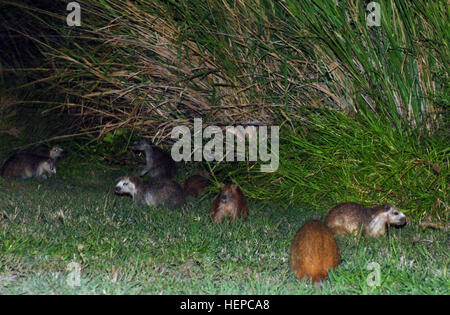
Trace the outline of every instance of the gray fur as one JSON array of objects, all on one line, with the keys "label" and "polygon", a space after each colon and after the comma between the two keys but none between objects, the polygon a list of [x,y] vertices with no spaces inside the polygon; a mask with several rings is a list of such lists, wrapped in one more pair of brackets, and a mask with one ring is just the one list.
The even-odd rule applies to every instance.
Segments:
[{"label": "gray fur", "polygon": [[133,143],[131,150],[144,152],[146,157],[146,165],[140,173],[141,177],[147,174],[151,180],[152,179],[167,177],[170,178],[176,174],[176,163],[172,158],[169,153],[158,147],[151,144],[145,139],[141,139]]},{"label": "gray fur", "polygon": [[21,153],[12,156],[5,161],[1,169],[1,175],[7,177],[12,177],[26,179],[33,177],[37,179],[47,179],[47,173],[50,176],[56,174],[55,160],[51,159],[51,158],[34,155],[32,154]]},{"label": "gray fur", "polygon": [[388,204],[376,206],[371,208],[363,206],[357,203],[351,202],[346,202],[333,207],[328,213],[325,219],[326,225],[337,235],[353,234],[355,235],[361,231],[367,236],[376,237],[383,235],[385,233],[387,225],[394,225],[401,226],[406,224],[406,216],[396,208]]},{"label": "gray fur", "polygon": [[167,178],[163,178],[158,180],[151,180],[149,183],[145,183],[137,177],[131,177],[127,176],[120,179],[115,188],[115,194],[129,194],[138,205],[142,205],[157,206],[161,205],[170,206],[178,208],[184,205],[185,200],[181,186],[173,180]]}]

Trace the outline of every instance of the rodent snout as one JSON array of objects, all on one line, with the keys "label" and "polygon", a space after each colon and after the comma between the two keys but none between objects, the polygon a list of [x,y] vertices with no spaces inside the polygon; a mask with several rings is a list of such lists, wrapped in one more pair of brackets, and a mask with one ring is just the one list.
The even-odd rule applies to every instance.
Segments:
[{"label": "rodent snout", "polygon": [[225,194],[221,194],[220,197],[220,202],[222,203],[226,203],[228,199],[227,195]]},{"label": "rodent snout", "polygon": [[407,222],[406,217],[402,217],[399,221],[399,225],[402,226],[406,225]]},{"label": "rodent snout", "polygon": [[131,145],[130,147],[132,151],[140,151],[142,149],[141,146],[141,145],[140,141],[134,141]]},{"label": "rodent snout", "polygon": [[120,187],[118,186],[116,186],[114,190],[114,193],[117,194],[121,194],[121,192],[122,192]]}]

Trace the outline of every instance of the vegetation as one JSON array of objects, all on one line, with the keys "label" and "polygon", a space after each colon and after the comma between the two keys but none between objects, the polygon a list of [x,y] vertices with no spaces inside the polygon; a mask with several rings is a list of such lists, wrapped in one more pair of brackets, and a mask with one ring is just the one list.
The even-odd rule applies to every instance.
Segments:
[{"label": "vegetation", "polygon": [[[82,0],[81,4],[81,27],[66,26],[67,1],[0,0],[0,141],[2,158],[18,149],[42,143],[60,143],[69,153],[58,165],[58,176],[45,182],[0,179],[0,293],[319,293],[311,284],[296,281],[288,267],[288,251],[292,234],[310,217],[323,216],[330,207],[341,201],[356,201],[369,205],[390,202],[408,214],[410,225],[379,240],[344,238],[339,240],[345,261],[323,286],[322,293],[448,293],[448,230],[421,230],[419,223],[431,221],[445,227],[449,221],[449,50],[449,10],[448,1],[376,1],[381,4],[380,26],[367,27],[367,1],[178,0],[174,1]],[[193,126],[194,118],[201,118],[205,126],[256,125],[280,126],[279,169],[273,173],[259,173],[260,162],[213,163],[206,165],[217,182],[231,180],[238,183],[250,198],[251,220],[233,225],[214,226],[207,215],[211,195],[199,202],[191,200],[183,213],[167,209],[135,208],[129,199],[112,196],[114,177],[135,172],[138,158],[127,149],[130,142],[142,135],[167,148],[174,141],[169,137],[174,126]],[[74,260],[82,265],[82,287],[67,287],[67,265]],[[378,262],[382,269],[382,284],[376,288],[367,286],[367,263]],[[184,164],[182,180],[198,164]]]},{"label": "vegetation", "polygon": [[[302,224],[318,214],[309,207],[297,205],[286,208],[276,204],[265,205],[251,199],[249,220],[215,225],[209,215],[209,205],[214,195],[207,196],[202,200],[189,199],[185,209],[176,211],[166,208],[136,207],[130,198],[115,196],[113,192],[114,178],[132,171],[125,169],[103,171],[95,167],[79,169],[77,173],[67,172],[70,161],[62,159],[56,176],[42,182],[0,179],[0,294],[253,294],[449,294],[448,271],[449,255],[447,233],[442,230],[425,229],[412,224],[400,229],[391,229],[388,236],[377,239],[345,237],[338,240],[342,253],[342,263],[319,290],[308,281],[298,281],[289,268],[289,250],[293,235]],[[380,286],[369,286],[366,279],[374,280],[374,270],[367,266],[374,262],[380,265]],[[75,265],[70,263],[78,263],[81,269],[80,286],[76,286]]]},{"label": "vegetation", "polygon": [[[238,182],[254,199],[309,203],[322,210],[340,200],[356,200],[368,203],[389,201],[398,205],[417,218],[427,216],[448,218],[448,181],[449,173],[448,144],[449,48],[448,6],[445,1],[411,2],[381,1],[381,27],[367,27],[367,1],[240,1],[87,1],[82,1],[81,27],[65,27],[65,4],[58,2],[46,7],[24,2],[3,2],[3,6],[13,9],[5,14],[5,22],[23,15],[25,23],[5,26],[9,34],[21,34],[30,42],[29,49],[42,54],[38,68],[24,68],[9,54],[5,54],[3,63],[13,64],[26,83],[18,88],[42,86],[47,94],[57,99],[38,107],[47,117],[64,112],[63,124],[57,124],[60,136],[83,136],[91,142],[102,139],[117,143],[125,134],[129,135],[109,162],[119,160],[131,138],[139,134],[149,136],[157,143],[168,141],[172,127],[182,125],[192,126],[194,117],[202,117],[205,125],[264,124],[281,126],[280,171],[274,174],[255,174],[256,164],[238,162],[238,168],[225,164],[214,165],[214,169]],[[10,46],[17,47],[17,42],[11,37]],[[32,52],[26,50],[21,56],[31,56]],[[18,91],[16,86],[6,91]]]}]

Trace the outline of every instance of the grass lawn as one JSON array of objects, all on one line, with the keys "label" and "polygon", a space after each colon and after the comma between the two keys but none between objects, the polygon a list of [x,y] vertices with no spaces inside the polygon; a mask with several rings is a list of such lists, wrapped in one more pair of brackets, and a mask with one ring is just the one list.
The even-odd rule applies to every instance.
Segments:
[{"label": "grass lawn", "polygon": [[[261,205],[249,199],[250,219],[233,224],[214,225],[209,216],[209,208],[213,195],[207,196],[204,200],[188,199],[184,210],[176,211],[164,208],[136,207],[130,198],[114,196],[113,191],[116,177],[128,173],[123,170],[90,169],[85,171],[64,169],[64,158],[56,176],[46,181],[0,179],[0,294],[320,294],[449,294],[448,268],[450,239],[448,232],[429,229],[425,231],[411,223],[402,229],[391,229],[387,237],[375,239],[349,237],[338,239],[343,261],[324,283],[321,291],[307,281],[298,281],[289,268],[289,247],[294,234],[306,220],[325,215],[302,205]],[[380,264],[380,286],[368,286],[367,279],[373,279],[374,271],[366,267],[373,262]],[[72,262],[78,263],[81,268],[80,286],[69,285],[73,275]]]}]

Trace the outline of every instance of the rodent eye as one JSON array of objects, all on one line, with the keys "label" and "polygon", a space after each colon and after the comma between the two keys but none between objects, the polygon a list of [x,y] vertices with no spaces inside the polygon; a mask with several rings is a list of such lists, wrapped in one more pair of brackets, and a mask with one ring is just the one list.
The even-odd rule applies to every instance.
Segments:
[{"label": "rodent eye", "polygon": [[393,214],[394,215],[398,215],[400,213],[398,211],[394,211]]},{"label": "rodent eye", "polygon": [[125,186],[127,186],[129,184],[126,182],[122,184]]}]

